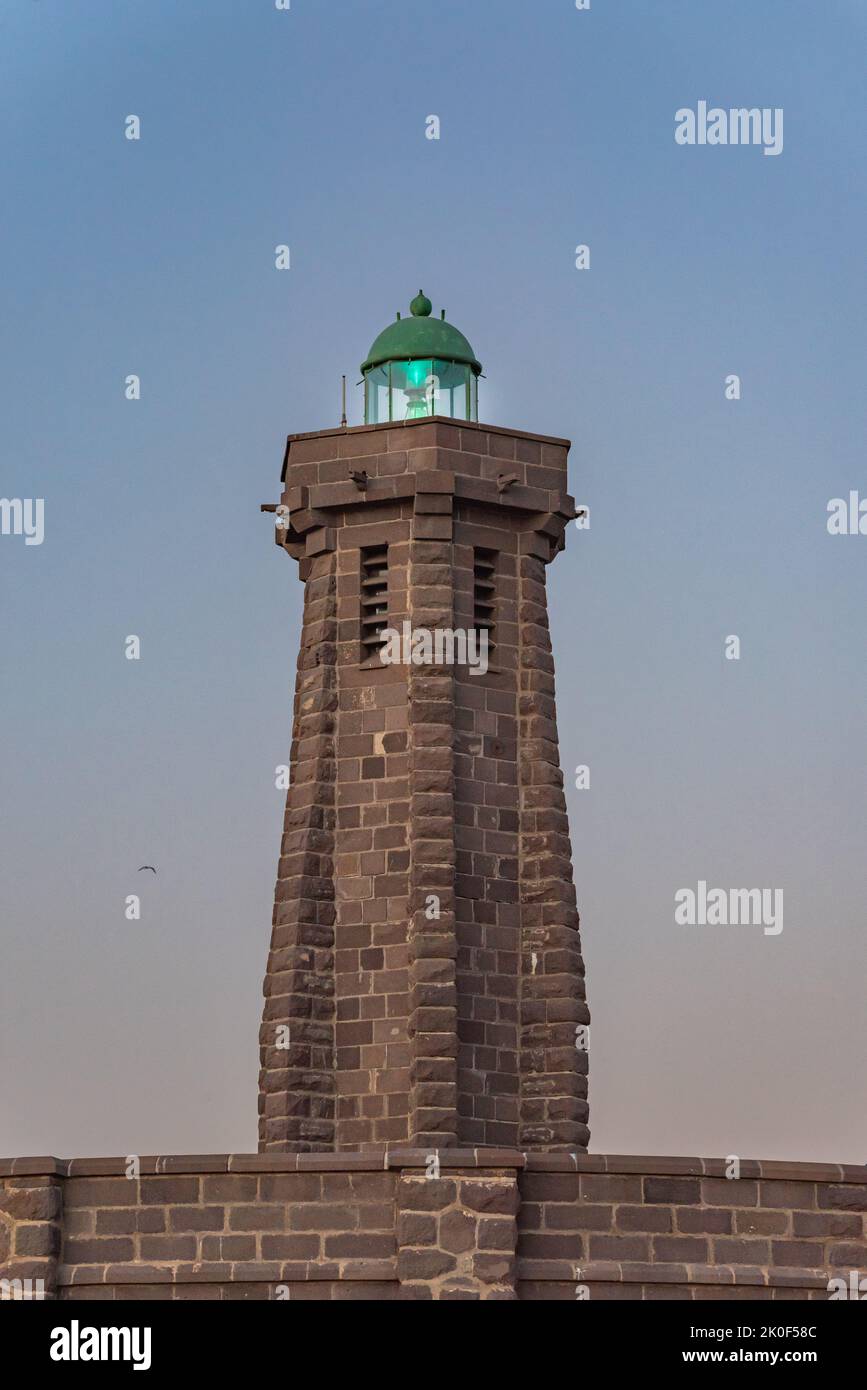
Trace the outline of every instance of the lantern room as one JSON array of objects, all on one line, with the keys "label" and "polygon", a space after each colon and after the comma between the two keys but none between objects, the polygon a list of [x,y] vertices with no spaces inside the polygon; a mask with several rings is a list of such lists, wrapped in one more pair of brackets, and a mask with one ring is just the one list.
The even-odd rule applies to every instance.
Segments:
[{"label": "lantern room", "polygon": [[445,310],[439,318],[433,317],[431,301],[420,291],[410,306],[410,318],[403,318],[400,314],[375,340],[361,369],[365,388],[365,424],[378,424],[440,415],[470,421],[478,421],[478,381],[482,368],[465,336],[445,320]]}]

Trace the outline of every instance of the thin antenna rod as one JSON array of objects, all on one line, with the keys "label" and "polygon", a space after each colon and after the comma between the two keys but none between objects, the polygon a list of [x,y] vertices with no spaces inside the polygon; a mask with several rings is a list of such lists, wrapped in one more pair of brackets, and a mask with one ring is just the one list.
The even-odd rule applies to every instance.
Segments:
[{"label": "thin antenna rod", "polygon": [[346,375],[343,373],[342,380],[342,406],[341,427],[347,427],[346,401]]}]

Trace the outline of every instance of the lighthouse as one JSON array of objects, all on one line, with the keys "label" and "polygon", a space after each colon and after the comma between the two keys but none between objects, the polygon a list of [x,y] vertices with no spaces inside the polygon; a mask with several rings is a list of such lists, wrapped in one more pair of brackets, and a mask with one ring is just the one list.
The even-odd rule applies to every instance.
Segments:
[{"label": "lighthouse", "polygon": [[[260,1033],[259,1144],[261,1151],[373,1153],[405,1147],[585,1151],[588,1142],[587,1003],[556,720],[554,666],[547,613],[546,568],[562,549],[575,506],[567,490],[568,440],[478,422],[481,364],[465,336],[421,293],[375,339],[363,362],[365,423],[288,436],[284,459],[276,541],[298,565],[304,600],[292,723],[290,766]],[[484,636],[485,665],[469,660]],[[391,645],[389,634],[409,632],[411,641]]]}]

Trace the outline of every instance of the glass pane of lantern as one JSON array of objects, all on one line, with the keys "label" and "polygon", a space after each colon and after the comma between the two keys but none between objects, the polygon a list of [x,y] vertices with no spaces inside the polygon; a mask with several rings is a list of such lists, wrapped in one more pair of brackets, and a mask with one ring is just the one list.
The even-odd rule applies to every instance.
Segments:
[{"label": "glass pane of lantern", "polygon": [[387,422],[389,418],[388,411],[388,378],[387,367],[378,367],[371,370],[365,375],[366,391],[366,422],[374,424]]},{"label": "glass pane of lantern", "polygon": [[439,360],[433,362],[433,372],[435,383],[432,395],[432,413],[455,418],[466,418],[466,381],[469,368],[465,365]]}]

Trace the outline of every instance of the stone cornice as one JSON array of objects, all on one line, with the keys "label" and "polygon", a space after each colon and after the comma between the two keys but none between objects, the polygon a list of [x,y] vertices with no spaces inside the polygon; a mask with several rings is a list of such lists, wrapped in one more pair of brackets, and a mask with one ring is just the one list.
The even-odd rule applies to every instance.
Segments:
[{"label": "stone cornice", "polygon": [[[725,1177],[729,1160],[720,1158],[631,1155],[602,1155],[573,1152],[536,1153],[512,1149],[481,1148],[467,1149],[451,1147],[437,1150],[441,1169],[524,1169],[541,1172],[567,1172],[627,1175]],[[139,1160],[141,1176],[193,1174],[319,1172],[369,1172],[427,1167],[430,1159],[430,1148],[397,1148],[381,1153],[286,1153],[141,1156]],[[821,1182],[827,1184],[867,1184],[867,1166],[813,1162],[741,1159],[740,1168],[741,1180]],[[49,1156],[0,1159],[0,1177],[58,1177],[126,1176],[129,1162],[128,1157],[100,1157],[64,1159]]]}]

